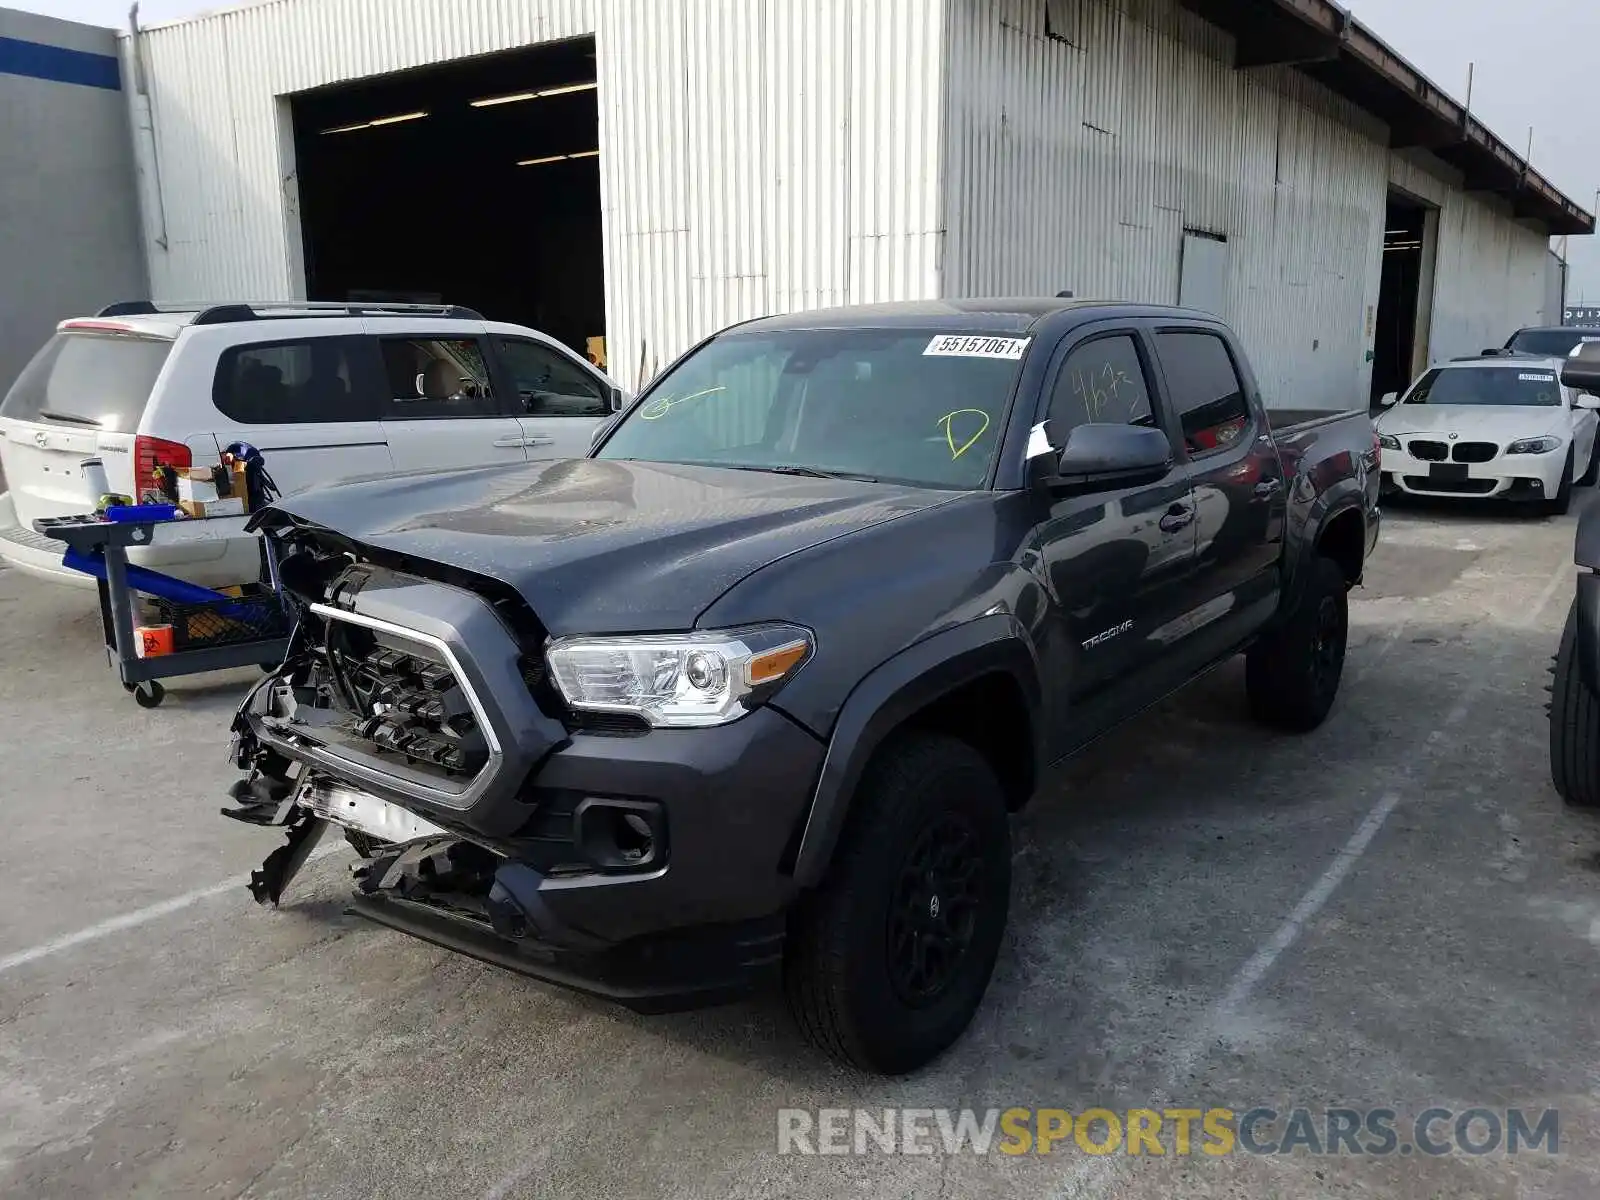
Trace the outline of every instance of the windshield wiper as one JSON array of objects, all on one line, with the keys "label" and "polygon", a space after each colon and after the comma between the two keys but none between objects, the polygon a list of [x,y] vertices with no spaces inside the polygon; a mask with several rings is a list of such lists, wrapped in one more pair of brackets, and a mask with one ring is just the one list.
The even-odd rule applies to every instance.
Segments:
[{"label": "windshield wiper", "polygon": [[882,482],[877,477],[847,472],[831,471],[800,465],[751,466],[746,465],[731,466],[730,469],[761,472],[821,479],[845,479],[868,482]]},{"label": "windshield wiper", "polygon": [[75,414],[63,413],[48,409],[42,409],[37,413],[40,417],[59,422],[77,424],[95,427],[101,427],[102,421]]}]

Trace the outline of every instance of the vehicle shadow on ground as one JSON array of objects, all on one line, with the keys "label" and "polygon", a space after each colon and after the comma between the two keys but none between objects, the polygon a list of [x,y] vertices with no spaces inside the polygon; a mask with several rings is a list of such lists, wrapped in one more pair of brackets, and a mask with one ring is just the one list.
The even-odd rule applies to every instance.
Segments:
[{"label": "vehicle shadow on ground", "polygon": [[[1345,692],[1326,726],[1312,734],[1294,737],[1264,729],[1251,720],[1245,697],[1242,660],[1230,662],[1098,743],[1048,780],[1013,826],[1014,857],[1010,931],[991,988],[972,1030],[943,1059],[904,1081],[877,1081],[827,1064],[802,1041],[776,995],[704,1012],[641,1017],[599,1000],[581,999],[584,1009],[629,1028],[627,1036],[664,1039],[775,1075],[800,1094],[833,1095],[845,1080],[868,1096],[943,1087],[953,1097],[998,1080],[1041,1096],[1074,1086],[1098,1087],[1120,1070],[1103,1049],[1113,1025],[1158,1061],[1184,1010],[1215,1002],[1261,938],[1286,917],[1387,788],[1418,794],[1426,788],[1428,739],[1493,655],[1507,667],[1480,704],[1527,706],[1542,727],[1545,671],[1554,647],[1545,633],[1495,626],[1463,654],[1460,625],[1408,625],[1400,648],[1373,662],[1353,650]],[[1572,865],[1600,872],[1600,821],[1578,821]],[[1418,668],[1437,656],[1452,663],[1442,676]],[[1549,789],[1528,802],[1560,808]]]},{"label": "vehicle shadow on ground", "polygon": [[[1408,518],[1425,519],[1428,524],[1455,524],[1480,526],[1486,522],[1515,524],[1564,519],[1546,515],[1541,504],[1470,497],[1448,498],[1390,494],[1382,498],[1384,520],[1405,523]],[[1581,487],[1573,490],[1572,504],[1575,511],[1595,493],[1595,488]]]}]

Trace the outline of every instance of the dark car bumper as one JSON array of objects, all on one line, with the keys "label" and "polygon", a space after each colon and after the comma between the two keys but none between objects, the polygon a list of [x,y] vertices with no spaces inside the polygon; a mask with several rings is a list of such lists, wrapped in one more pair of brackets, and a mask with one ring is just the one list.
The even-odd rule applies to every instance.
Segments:
[{"label": "dark car bumper", "polygon": [[781,915],[729,925],[703,926],[644,937],[597,950],[575,951],[532,937],[515,938],[502,935],[491,926],[397,898],[378,895],[356,897],[349,912],[439,946],[539,980],[610,1000],[644,1013],[675,1011],[735,1000],[775,981],[781,971],[784,931]]},{"label": "dark car bumper", "polygon": [[[813,797],[825,746],[777,710],[763,708],[725,727],[654,731],[635,736],[576,733],[549,754],[514,796],[492,801],[495,812],[452,812],[413,801],[403,807],[443,827],[450,838],[491,850],[496,857],[488,893],[466,911],[448,895],[434,897],[414,872],[407,877],[400,848],[380,850],[352,904],[352,911],[381,924],[529,976],[609,998],[645,1012],[719,1002],[768,982],[781,962],[785,912],[798,892],[789,865]],[[637,868],[602,866],[607,854],[588,827],[612,814],[648,813],[653,842],[649,860]],[[304,777],[358,790],[361,783],[328,775],[320,761]],[[245,707],[247,738],[264,732]]]}]

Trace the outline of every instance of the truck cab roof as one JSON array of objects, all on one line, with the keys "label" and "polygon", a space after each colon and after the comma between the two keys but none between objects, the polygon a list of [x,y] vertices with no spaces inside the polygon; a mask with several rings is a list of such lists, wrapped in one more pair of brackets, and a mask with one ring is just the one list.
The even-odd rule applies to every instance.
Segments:
[{"label": "truck cab roof", "polygon": [[1105,319],[1175,318],[1210,321],[1217,318],[1199,311],[1171,306],[1131,303],[1088,298],[1042,297],[975,297],[899,302],[840,307],[757,318],[734,328],[740,332],[815,329],[916,327],[956,333],[1027,332],[1060,314],[1073,314],[1077,323]]}]

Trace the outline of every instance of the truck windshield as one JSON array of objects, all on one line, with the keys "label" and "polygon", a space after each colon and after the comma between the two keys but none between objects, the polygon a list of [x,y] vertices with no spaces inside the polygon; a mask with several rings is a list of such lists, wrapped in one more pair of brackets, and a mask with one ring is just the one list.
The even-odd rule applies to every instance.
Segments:
[{"label": "truck windshield", "polygon": [[1532,329],[1522,330],[1515,334],[1508,343],[1507,348],[1521,353],[1555,357],[1566,357],[1578,346],[1586,342],[1600,341],[1600,328],[1565,328],[1561,329]]},{"label": "truck windshield", "polygon": [[1556,372],[1548,367],[1496,366],[1477,368],[1434,369],[1423,376],[1402,403],[1406,405],[1557,406],[1561,404],[1560,384]]},{"label": "truck windshield", "polygon": [[594,456],[601,459],[625,459],[853,477],[967,491],[983,486],[1001,438],[1009,403],[1030,338],[1005,334],[950,334],[924,329],[825,329],[731,333],[715,338],[653,385]]}]

